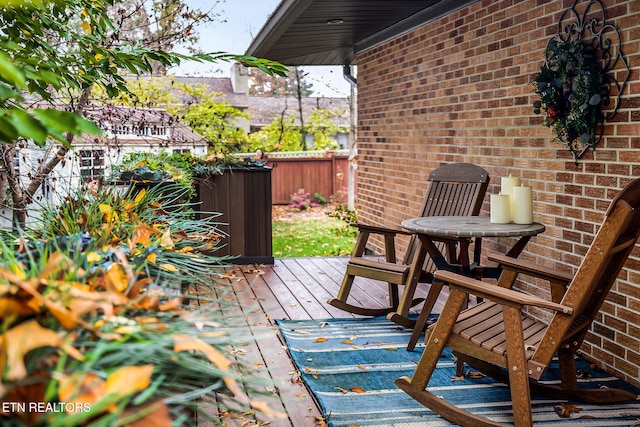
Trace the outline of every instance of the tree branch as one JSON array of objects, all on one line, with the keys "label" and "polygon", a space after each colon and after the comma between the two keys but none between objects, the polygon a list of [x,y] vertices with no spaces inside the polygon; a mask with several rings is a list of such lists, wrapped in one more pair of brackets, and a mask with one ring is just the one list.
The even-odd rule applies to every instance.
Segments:
[{"label": "tree branch", "polygon": [[[35,193],[42,185],[45,179],[59,163],[63,160],[65,156],[70,150],[67,146],[60,145],[55,155],[44,164],[38,168],[33,178],[25,191],[25,196],[29,199],[25,201],[25,206],[30,203]],[[92,85],[84,89],[73,110],[75,113],[82,114],[88,104],[89,99],[92,89]],[[74,137],[72,134],[67,134],[67,140],[70,146],[72,144]]]}]

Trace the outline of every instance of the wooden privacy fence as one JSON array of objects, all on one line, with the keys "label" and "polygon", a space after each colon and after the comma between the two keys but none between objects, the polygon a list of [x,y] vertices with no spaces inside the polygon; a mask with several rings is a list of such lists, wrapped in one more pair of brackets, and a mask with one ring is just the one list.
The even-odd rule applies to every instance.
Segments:
[{"label": "wooden privacy fence", "polygon": [[290,204],[292,195],[302,189],[309,193],[311,199],[317,193],[328,200],[331,196],[341,191],[346,191],[348,175],[348,151],[344,150],[334,151],[280,152],[269,153],[265,155],[268,165],[272,167],[272,204]]}]

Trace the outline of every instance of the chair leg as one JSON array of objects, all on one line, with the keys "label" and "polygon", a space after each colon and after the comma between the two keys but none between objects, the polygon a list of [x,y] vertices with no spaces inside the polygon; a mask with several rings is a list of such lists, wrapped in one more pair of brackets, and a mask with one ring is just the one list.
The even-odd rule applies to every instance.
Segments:
[{"label": "chair leg", "polygon": [[388,283],[388,286],[389,296],[390,305],[395,311],[398,307],[399,303],[399,292],[398,285],[393,283]]},{"label": "chair leg", "polygon": [[346,302],[349,294],[351,290],[355,277],[350,274],[345,274],[340,289],[336,298],[341,301]]},{"label": "chair leg", "polygon": [[569,351],[564,351],[561,349],[557,352],[558,356],[560,372],[561,386],[563,390],[567,390],[574,391],[578,389],[578,385],[576,373],[576,368],[574,356],[574,353]]},{"label": "chair leg", "polygon": [[454,325],[467,297],[466,293],[455,290],[453,289],[448,298],[443,311],[448,315],[439,317],[432,332],[429,336],[426,346],[411,380],[411,384],[420,389],[425,389],[435,368],[444,347],[445,347]]},{"label": "chair leg", "polygon": [[530,393],[525,352],[524,334],[523,333],[521,311],[519,307],[503,305],[503,309],[505,329],[505,336],[507,344],[507,365],[512,402],[513,406],[514,424],[515,427],[529,427],[533,425],[532,420],[531,400]]},{"label": "chair leg", "polygon": [[423,299],[414,299],[414,295],[422,272],[422,268],[426,258],[427,250],[423,244],[419,244],[417,252],[414,254],[411,266],[404,285],[404,289],[396,311],[387,316],[388,319],[400,325],[411,328],[415,326],[415,321],[408,319],[409,309],[415,305],[423,301]]},{"label": "chair leg", "polygon": [[407,346],[407,351],[413,351],[420,336],[426,329],[428,318],[431,313],[441,291],[444,283],[440,281],[434,281],[431,285],[426,299],[413,330],[410,340]]},{"label": "chair leg", "polygon": [[467,300],[468,294],[453,289],[442,312],[447,314],[440,316],[434,328],[430,330],[428,341],[423,354],[412,378],[402,377],[395,381],[396,385],[419,402],[448,420],[459,425],[469,427],[503,427],[502,423],[497,423],[464,410],[446,401],[435,394],[425,390],[435,369],[441,353],[447,342],[459,314]]}]

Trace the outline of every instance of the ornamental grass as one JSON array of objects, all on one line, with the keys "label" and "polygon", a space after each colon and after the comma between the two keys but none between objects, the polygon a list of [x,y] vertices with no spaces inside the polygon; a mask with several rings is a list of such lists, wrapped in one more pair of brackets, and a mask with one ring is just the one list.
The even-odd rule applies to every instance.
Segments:
[{"label": "ornamental grass", "polygon": [[221,422],[201,400],[214,392],[231,408],[217,407],[219,414],[226,409],[271,411],[264,403],[250,400],[239,385],[240,377],[245,387],[258,389],[263,382],[253,375],[250,367],[241,365],[230,356],[233,348],[242,345],[244,338],[234,329],[233,334],[224,328],[219,310],[208,309],[206,304],[196,309],[186,303],[192,298],[204,299],[194,290],[205,288],[224,292],[228,284],[216,281],[214,272],[220,272],[225,260],[214,256],[220,235],[214,217],[195,221],[192,213],[175,202],[181,200],[180,187],[164,186],[121,194],[110,188],[99,186],[83,189],[68,197],[54,210],[45,212],[39,225],[15,234],[7,233],[0,242],[0,395],[2,402],[0,424],[4,426],[193,426],[195,412],[219,424]]}]

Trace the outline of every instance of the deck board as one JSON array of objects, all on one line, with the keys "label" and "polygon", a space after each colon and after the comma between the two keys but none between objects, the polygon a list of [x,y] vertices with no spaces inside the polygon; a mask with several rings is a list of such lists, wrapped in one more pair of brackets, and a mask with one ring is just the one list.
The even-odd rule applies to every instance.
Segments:
[{"label": "deck board", "polygon": [[[218,275],[232,287],[211,292],[207,297],[221,300],[216,309],[222,311],[225,326],[237,330],[238,336],[248,336],[248,343],[233,351],[237,360],[253,367],[256,375],[264,381],[263,393],[256,393],[246,390],[251,399],[267,401],[272,410],[285,414],[282,418],[265,418],[264,414],[240,413],[225,414],[223,421],[229,427],[267,425],[271,427],[296,427],[321,426],[321,414],[312,396],[306,388],[289,357],[282,338],[277,330],[276,319],[291,319],[296,320],[357,317],[327,304],[327,298],[336,297],[349,257],[276,258],[274,265],[247,265],[226,267]],[[382,307],[388,305],[387,284],[356,277],[351,294],[355,302]],[[208,427],[215,424],[198,419],[197,427]]]}]

